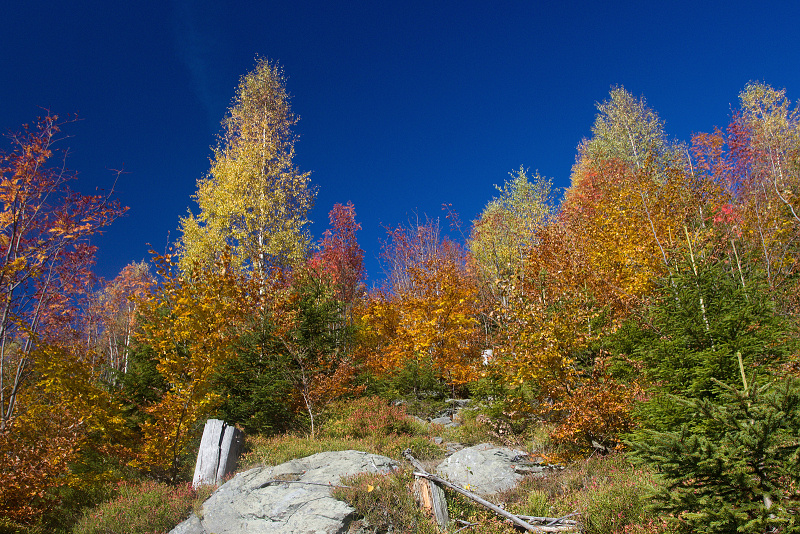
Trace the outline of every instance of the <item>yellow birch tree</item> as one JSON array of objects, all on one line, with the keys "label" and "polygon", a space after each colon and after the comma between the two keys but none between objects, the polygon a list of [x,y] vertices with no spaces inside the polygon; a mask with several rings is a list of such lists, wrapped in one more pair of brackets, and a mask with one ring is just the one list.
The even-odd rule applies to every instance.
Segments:
[{"label": "yellow birch tree", "polygon": [[298,119],[292,112],[283,72],[277,64],[265,59],[258,59],[255,69],[241,78],[231,107],[223,123],[224,130],[214,151],[209,174],[198,181],[198,190],[194,197],[201,211],[196,215],[191,213],[181,220],[182,238],[181,269],[188,273],[194,262],[210,262],[227,247],[231,248],[234,267],[262,276],[272,267],[294,265],[305,258],[309,237],[305,228],[308,222],[307,214],[313,205],[315,194],[310,185],[309,172],[300,172],[293,163],[296,136],[291,132]]}]

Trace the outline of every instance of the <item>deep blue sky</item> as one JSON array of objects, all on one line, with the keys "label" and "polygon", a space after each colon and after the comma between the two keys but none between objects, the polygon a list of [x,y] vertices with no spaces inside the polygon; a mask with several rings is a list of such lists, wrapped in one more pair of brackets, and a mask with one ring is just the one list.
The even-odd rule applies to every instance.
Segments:
[{"label": "deep blue sky", "polygon": [[440,217],[442,203],[451,203],[466,223],[475,218],[511,170],[524,166],[553,178],[557,187],[566,187],[579,141],[590,134],[597,102],[606,98],[610,87],[619,83],[636,95],[643,95],[665,122],[670,136],[688,141],[692,133],[725,125],[739,92],[749,80],[760,80],[787,90],[792,101],[800,97],[800,1],[624,1],[413,2],[191,1],[75,2],[7,2],[0,17],[0,131],[12,130],[42,114],[42,106],[61,115],[77,113],[81,121],[67,126],[70,167],[80,173],[74,186],[86,192],[112,185],[114,168],[125,170],[117,185],[118,196],[131,211],[94,242],[99,246],[97,273],[111,279],[129,262],[149,258],[147,242],[158,250],[177,238],[178,219],[191,207],[197,180],[207,171],[209,153],[240,76],[253,69],[256,54],[283,64],[295,111],[301,118],[296,161],[319,189],[312,231],[317,237],[327,226],[327,213],[335,202],[353,201],[363,229],[359,240],[366,253],[370,282],[381,279],[377,259],[384,225],[398,225],[417,213]]}]

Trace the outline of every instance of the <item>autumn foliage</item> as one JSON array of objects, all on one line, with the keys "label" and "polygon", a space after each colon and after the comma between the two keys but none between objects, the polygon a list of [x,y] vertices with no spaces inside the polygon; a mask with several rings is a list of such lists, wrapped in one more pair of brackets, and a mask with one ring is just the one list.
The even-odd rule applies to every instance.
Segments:
[{"label": "autumn foliage", "polygon": [[139,341],[155,353],[157,360],[156,369],[168,386],[156,402],[143,407],[147,417],[141,428],[142,440],[134,465],[162,476],[175,477],[186,445],[194,437],[201,419],[211,415],[221,400],[212,388],[212,377],[219,367],[233,355],[233,345],[240,325],[245,322],[247,312],[253,308],[255,292],[247,290],[244,276],[231,267],[230,256],[223,256],[211,266],[197,264],[191,273],[181,275],[173,256],[156,257],[161,283],[158,289],[141,301],[142,314],[147,318],[139,333]]},{"label": "autumn foliage", "polygon": [[71,191],[67,183],[74,178],[56,158],[55,144],[59,139],[60,124],[57,116],[49,115],[10,137],[12,150],[0,153],[0,288],[3,297],[0,315],[0,499],[3,514],[24,521],[36,516],[42,508],[55,504],[47,491],[69,482],[67,469],[95,431],[111,434],[118,422],[108,395],[94,379],[104,362],[91,351],[86,351],[81,330],[82,308],[93,280],[91,269],[95,249],[88,241],[126,210],[108,195],[87,196]]},{"label": "autumn foliage", "polygon": [[368,351],[367,364],[371,370],[379,375],[392,375],[408,365],[429,364],[439,378],[452,387],[468,383],[478,377],[481,349],[478,315],[480,310],[476,280],[467,268],[465,252],[459,245],[447,239],[438,240],[438,221],[428,220],[425,224],[392,230],[385,252],[391,255],[391,288],[374,294],[369,301],[362,319],[364,331],[364,349]]},{"label": "autumn foliage", "polygon": [[315,254],[311,261],[312,266],[330,277],[337,290],[338,299],[350,307],[357,303],[363,290],[362,284],[366,275],[364,263],[364,253],[357,241],[357,233],[362,227],[355,219],[356,214],[353,203],[349,201],[346,205],[335,204],[329,215],[331,227],[324,232],[320,245],[320,251]]},{"label": "autumn foliage", "polygon": [[[545,421],[564,456],[624,448],[626,440],[679,425],[712,434],[717,430],[687,417],[697,411],[726,415],[715,403],[731,402],[779,377],[797,374],[800,247],[800,114],[782,91],[754,82],[746,87],[727,127],[696,134],[688,145],[669,139],[657,114],[641,99],[616,86],[599,108],[590,138],[581,142],[564,196],[558,199],[551,180],[521,168],[510,176],[474,222],[464,243],[441,228],[438,219],[423,217],[389,229],[382,251],[383,283],[368,290],[354,204],[334,204],[328,229],[314,246],[306,226],[315,194],[308,175],[294,166],[295,123],[280,67],[260,59],[255,70],[242,78],[206,177],[198,181],[198,212],[181,220],[182,237],[176,251],[125,267],[113,281],[98,283],[91,271],[95,251],[89,240],[126,210],[108,195],[81,196],[66,187],[72,176],[54,159],[60,124],[53,115],[11,137],[11,150],[0,157],[0,514],[26,525],[62,505],[63,495],[105,484],[133,469],[143,476],[178,482],[193,459],[192,445],[207,418],[216,416],[254,432],[304,431],[316,436],[328,408],[370,393],[411,401],[467,394],[484,401],[485,410],[512,415],[519,428]],[[370,397],[327,431],[339,435],[370,435],[372,425],[406,424],[394,417],[367,420],[385,401]],[[745,394],[730,393],[741,377]]]}]

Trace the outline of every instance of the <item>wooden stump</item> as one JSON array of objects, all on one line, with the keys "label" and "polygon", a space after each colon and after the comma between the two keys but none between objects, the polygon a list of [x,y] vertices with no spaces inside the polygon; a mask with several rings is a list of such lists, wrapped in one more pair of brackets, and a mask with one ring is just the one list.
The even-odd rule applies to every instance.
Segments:
[{"label": "wooden stump", "polygon": [[225,477],[234,471],[243,446],[244,434],[236,428],[216,419],[209,419],[205,426],[197,458],[193,481],[193,488],[205,484],[216,485],[222,483]]},{"label": "wooden stump", "polygon": [[434,517],[438,525],[441,529],[445,529],[449,521],[446,498],[443,489],[435,483],[422,477],[415,477],[413,489],[417,502],[424,512],[430,516]]}]

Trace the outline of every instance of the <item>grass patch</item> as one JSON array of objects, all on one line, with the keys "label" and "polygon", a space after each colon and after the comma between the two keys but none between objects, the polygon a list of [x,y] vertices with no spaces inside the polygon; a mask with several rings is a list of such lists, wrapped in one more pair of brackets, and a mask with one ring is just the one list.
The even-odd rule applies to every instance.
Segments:
[{"label": "grass patch", "polygon": [[384,400],[377,397],[368,397],[332,405],[321,418],[320,430],[316,439],[294,434],[267,437],[257,436],[247,438],[247,452],[239,463],[244,466],[272,465],[326,451],[357,450],[387,456],[396,460],[402,459],[402,452],[408,448],[416,458],[427,459],[443,457],[445,453],[444,448],[434,443],[428,426],[419,424],[409,418],[402,406],[389,406]]},{"label": "grass patch", "polygon": [[664,533],[671,532],[663,521],[647,509],[648,496],[658,483],[653,472],[635,467],[621,454],[613,454],[608,456],[576,461],[563,470],[554,472],[543,478],[527,478],[518,487],[501,494],[498,498],[507,504],[507,508],[514,513],[533,516],[559,517],[578,511],[584,534],[607,534]]},{"label": "grass patch", "polygon": [[362,526],[376,532],[394,532],[406,534],[418,533],[423,534],[437,534],[438,532],[434,522],[425,516],[414,501],[412,490],[413,475],[411,470],[405,469],[394,473],[384,475],[372,473],[364,473],[349,477],[345,477],[342,481],[348,488],[335,488],[332,493],[334,497],[350,504],[361,518]]}]

